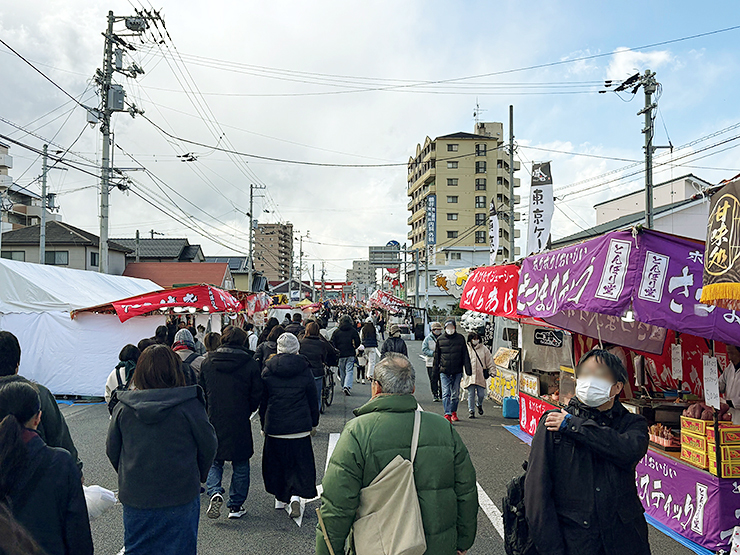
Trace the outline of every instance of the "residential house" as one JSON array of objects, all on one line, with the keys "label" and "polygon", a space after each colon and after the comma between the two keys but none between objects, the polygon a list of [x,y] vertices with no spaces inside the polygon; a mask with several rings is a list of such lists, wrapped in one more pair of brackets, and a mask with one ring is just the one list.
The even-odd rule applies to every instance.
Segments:
[{"label": "residential house", "polygon": [[125,276],[151,280],[164,288],[200,284],[206,284],[229,290],[234,289],[234,279],[227,263],[189,262],[134,262],[128,264],[123,274]]}]

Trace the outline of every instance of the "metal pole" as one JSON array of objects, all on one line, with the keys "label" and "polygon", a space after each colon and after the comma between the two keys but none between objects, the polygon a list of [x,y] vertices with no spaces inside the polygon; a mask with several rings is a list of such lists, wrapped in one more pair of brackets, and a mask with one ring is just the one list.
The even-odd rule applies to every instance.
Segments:
[{"label": "metal pole", "polygon": [[312,302],[316,302],[315,278],[315,264],[312,264],[312,278],[311,282],[312,298]]},{"label": "metal pole", "polygon": [[428,277],[429,269],[429,249],[427,248],[425,259],[425,309],[428,309],[429,299],[429,281]]},{"label": "metal pole", "polygon": [[291,251],[289,269],[288,295],[288,304],[292,303],[293,268],[293,237],[291,233],[291,245],[290,249]]},{"label": "metal pole", "polygon": [[298,278],[299,300],[301,300],[302,294],[302,275],[303,269],[302,264],[303,256],[302,243],[303,237],[302,234],[299,238],[299,257]]},{"label": "metal pole", "polygon": [[248,277],[248,283],[249,291],[251,292],[253,288],[253,194],[254,184],[250,184],[249,207],[249,242]]},{"label": "metal pole", "polygon": [[113,11],[109,11],[107,32],[105,38],[105,45],[103,65],[103,81],[101,89],[102,114],[101,129],[103,136],[100,193],[100,227],[99,260],[99,272],[108,274],[108,238],[109,216],[109,192],[110,170],[110,123],[112,111],[109,106],[109,94],[112,78],[112,41],[114,18]]},{"label": "metal pole", "polygon": [[643,86],[645,98],[645,106],[644,110],[645,124],[643,131],[645,135],[645,225],[648,228],[653,228],[653,185],[652,158],[654,150],[653,143],[654,128],[653,123],[652,112],[654,107],[652,103],[652,95],[656,89],[655,73],[648,70],[645,71],[643,82]]},{"label": "metal pole", "polygon": [[47,198],[47,175],[48,171],[47,167],[48,145],[44,144],[43,146],[42,167],[42,190],[41,199],[42,201],[40,227],[39,250],[39,264],[45,264],[46,231],[46,220]]},{"label": "metal pole", "polygon": [[135,251],[135,261],[138,263],[140,260],[140,233],[138,229],[136,230]]},{"label": "metal pole", "polygon": [[514,220],[515,216],[514,207],[514,132],[513,128],[514,124],[514,108],[512,104],[509,107],[509,232],[510,236],[509,249],[509,262],[515,261],[515,225]]},{"label": "metal pole", "polygon": [[0,188],[0,250],[2,246],[2,217],[4,210],[5,212],[4,203],[4,193],[3,189]]},{"label": "metal pole", "polygon": [[419,288],[420,284],[419,265],[419,248],[414,249],[415,269],[415,278],[416,282],[415,289],[415,306],[419,308]]}]

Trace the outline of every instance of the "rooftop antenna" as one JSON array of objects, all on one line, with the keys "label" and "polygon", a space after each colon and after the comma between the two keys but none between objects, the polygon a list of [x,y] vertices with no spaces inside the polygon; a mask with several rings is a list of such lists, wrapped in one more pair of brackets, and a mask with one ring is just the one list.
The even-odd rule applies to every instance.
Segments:
[{"label": "rooftop antenna", "polygon": [[476,96],[476,103],[473,115],[476,126],[476,129],[480,121],[480,116],[482,112],[487,111],[486,109],[481,109],[479,105],[478,99]]}]

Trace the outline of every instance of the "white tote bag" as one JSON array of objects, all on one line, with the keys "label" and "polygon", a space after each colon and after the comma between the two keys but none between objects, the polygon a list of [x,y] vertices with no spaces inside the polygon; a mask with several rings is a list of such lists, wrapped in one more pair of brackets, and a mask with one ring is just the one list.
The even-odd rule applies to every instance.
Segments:
[{"label": "white tote bag", "polygon": [[405,459],[398,454],[378,475],[368,486],[360,491],[360,502],[353,528],[353,539],[356,555],[423,555],[426,551],[426,544],[419,502],[415,485],[413,463],[417,451],[421,419],[421,413],[415,410],[410,460]]}]

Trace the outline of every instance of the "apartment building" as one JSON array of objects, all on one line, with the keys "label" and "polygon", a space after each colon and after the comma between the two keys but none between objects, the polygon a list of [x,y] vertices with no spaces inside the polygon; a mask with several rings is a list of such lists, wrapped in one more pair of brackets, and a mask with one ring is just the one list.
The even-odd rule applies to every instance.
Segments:
[{"label": "apartment building", "polygon": [[347,281],[352,283],[353,294],[360,300],[366,300],[374,291],[376,287],[376,268],[370,265],[369,260],[356,260],[352,262],[352,268],[346,271],[346,277]]},{"label": "apartment building", "polygon": [[279,282],[286,281],[290,278],[290,269],[293,262],[293,225],[289,223],[279,223],[275,224],[258,224],[254,230],[254,269],[259,272],[270,282],[275,281]]},{"label": "apartment building", "polygon": [[[494,199],[499,213],[500,241],[497,262],[511,259],[509,244],[511,233],[517,238],[519,234],[510,218],[509,158],[503,149],[503,124],[496,122],[476,122],[473,133],[459,132],[431,139],[427,137],[423,144],[417,144],[415,156],[409,157],[407,183],[408,209],[411,213],[407,221],[411,228],[408,234],[412,249],[418,248],[423,253],[425,245],[428,212],[427,207],[429,195],[435,195],[436,205],[433,211],[436,216],[436,244],[434,257],[430,264],[448,265],[456,247],[472,247],[473,252],[479,248],[487,252],[490,244],[488,218],[490,202]],[[515,204],[521,202],[518,194],[512,199]],[[514,188],[519,187],[519,178],[514,178]],[[520,164],[515,162],[514,171],[519,170]],[[520,214],[515,212],[515,221],[520,220]],[[513,256],[519,255],[518,247]]]}]

